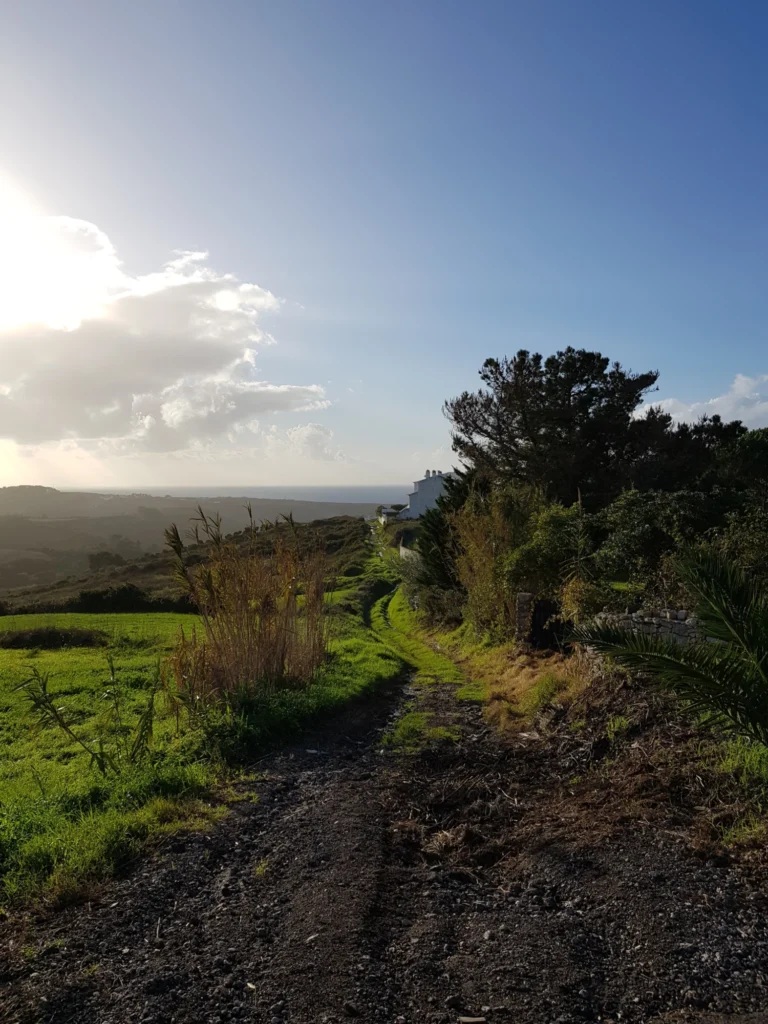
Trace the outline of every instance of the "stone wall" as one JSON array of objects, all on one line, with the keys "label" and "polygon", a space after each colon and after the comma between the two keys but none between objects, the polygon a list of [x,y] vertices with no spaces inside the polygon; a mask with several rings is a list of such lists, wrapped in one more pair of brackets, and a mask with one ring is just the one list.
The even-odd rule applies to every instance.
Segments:
[{"label": "stone wall", "polygon": [[[642,610],[632,613],[603,612],[596,615],[594,621],[595,625],[621,629],[674,640],[680,643],[690,643],[703,638],[699,626],[697,618],[687,610],[666,609],[656,610]],[[532,593],[519,592],[516,596],[516,634],[519,639],[529,639],[530,635],[535,601]],[[714,641],[712,637],[705,638]]]},{"label": "stone wall", "polygon": [[604,612],[595,616],[595,625],[606,626],[673,640],[682,643],[689,643],[699,639],[698,622],[687,610],[662,609],[658,611],[641,610],[637,612],[620,614]]}]

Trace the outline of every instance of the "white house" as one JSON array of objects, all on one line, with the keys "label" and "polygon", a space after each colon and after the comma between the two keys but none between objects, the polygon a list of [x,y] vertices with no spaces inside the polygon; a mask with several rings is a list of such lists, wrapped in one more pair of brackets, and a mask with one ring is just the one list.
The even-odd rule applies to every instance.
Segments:
[{"label": "white house", "polygon": [[398,515],[398,519],[416,519],[429,509],[435,507],[438,497],[444,492],[445,482],[451,475],[450,473],[443,475],[442,471],[427,470],[424,479],[414,482],[414,491],[408,495],[408,504]]}]

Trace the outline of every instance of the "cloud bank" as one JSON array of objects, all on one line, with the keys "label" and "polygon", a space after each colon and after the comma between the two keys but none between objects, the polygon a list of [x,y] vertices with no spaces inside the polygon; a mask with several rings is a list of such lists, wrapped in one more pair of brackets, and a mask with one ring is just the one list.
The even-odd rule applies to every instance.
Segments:
[{"label": "cloud bank", "polygon": [[768,374],[751,377],[738,373],[728,391],[723,394],[702,402],[686,403],[674,398],[666,399],[652,404],[670,414],[675,421],[695,422],[703,416],[719,415],[726,421],[736,419],[741,420],[750,428],[768,426]]},{"label": "cloud bank", "polygon": [[62,442],[100,455],[199,452],[208,448],[227,450],[260,448],[267,454],[280,448],[306,458],[323,460],[343,458],[332,444],[332,432],[318,423],[267,430],[261,424],[274,414],[316,413],[329,405],[323,386],[312,382],[274,383],[263,379],[257,368],[257,352],[274,341],[260,323],[264,314],[278,312],[282,302],[268,290],[212,268],[206,252],[180,252],[156,272],[138,276],[127,275],[109,238],[93,224],[64,217],[44,217],[15,203],[3,205],[0,190],[0,437],[22,446],[44,446]]}]

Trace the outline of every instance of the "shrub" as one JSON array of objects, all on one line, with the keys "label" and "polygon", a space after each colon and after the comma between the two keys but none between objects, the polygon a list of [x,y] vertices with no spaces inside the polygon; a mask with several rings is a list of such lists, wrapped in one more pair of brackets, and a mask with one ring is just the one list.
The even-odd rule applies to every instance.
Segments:
[{"label": "shrub", "polygon": [[427,587],[419,590],[417,607],[423,612],[428,622],[434,624],[439,624],[446,628],[452,628],[458,626],[464,621],[465,611],[465,600],[462,592],[454,589],[443,590],[436,587]]},{"label": "shrub", "polygon": [[607,536],[596,557],[599,568],[608,577],[641,584],[650,600],[667,606],[685,600],[680,592],[676,573],[670,570],[670,560],[683,545],[695,542],[723,521],[727,504],[725,496],[716,492],[707,494],[695,491],[660,492],[631,490],[622,494],[600,515],[600,523]]},{"label": "shrub", "polygon": [[591,619],[608,605],[615,602],[615,593],[608,584],[602,581],[594,581],[578,575],[571,575],[564,583],[560,589],[561,620],[577,624]]},{"label": "shrub", "polygon": [[556,503],[534,510],[530,518],[528,539],[513,550],[505,560],[503,569],[506,588],[511,592],[526,591],[534,594],[542,606],[551,606],[558,621],[580,622],[591,618],[613,599],[614,595],[608,583],[600,577],[595,555],[597,526],[596,517],[585,512],[580,501],[568,508]]},{"label": "shrub", "polygon": [[501,637],[513,629],[517,588],[509,585],[504,569],[507,558],[530,538],[531,525],[544,499],[532,488],[518,486],[499,489],[487,494],[473,493],[460,511],[454,514],[452,522],[459,548],[456,562],[461,583],[466,593],[465,616],[478,635],[486,634],[492,637]]},{"label": "shrub", "polygon": [[24,630],[14,630],[0,633],[0,648],[11,649],[23,649],[52,650],[75,647],[105,647],[109,642],[109,637],[102,630],[78,628],[38,627]]},{"label": "shrub", "polygon": [[511,551],[505,560],[504,569],[505,584],[510,592],[528,591],[540,598],[556,598],[572,564],[579,554],[579,535],[582,512],[578,504],[567,508],[555,503],[534,511],[529,524],[528,537]]},{"label": "shrub", "polygon": [[[127,583],[117,586],[98,589],[81,590],[78,595],[61,602],[49,601],[39,601],[14,607],[12,614],[32,614],[68,612],[93,614],[143,612],[174,612],[185,613],[195,611],[187,594],[183,594],[177,597],[152,596],[145,590],[131,583]],[[9,610],[0,614],[11,614]]]},{"label": "shrub", "polygon": [[427,510],[421,518],[415,547],[421,557],[420,587],[434,591],[462,591],[456,560],[458,553],[458,542],[453,525],[453,515],[463,507],[470,496],[488,492],[487,484],[473,470],[465,471],[454,469],[451,475],[444,477],[444,491],[437,500],[435,507]]},{"label": "shrub", "polygon": [[175,525],[165,535],[175,558],[176,575],[199,611],[202,622],[202,637],[194,628],[190,634],[182,632],[169,664],[177,694],[190,710],[222,706],[228,710],[280,689],[306,686],[324,661],[328,644],[328,620],[325,615],[325,554],[291,542],[291,534],[277,536],[268,555],[258,552],[256,542],[260,530],[270,528],[272,524],[251,525],[252,544],[243,547],[224,541],[219,518],[210,518],[200,509],[195,540],[201,531],[211,546],[209,561],[193,564]]},{"label": "shrub", "polygon": [[763,492],[750,495],[743,508],[728,515],[726,528],[718,541],[718,546],[725,556],[747,571],[763,580],[768,582],[768,497]]},{"label": "shrub", "polygon": [[89,553],[88,558],[89,569],[92,571],[97,571],[103,568],[118,566],[122,566],[126,564],[125,558],[120,554],[106,550]]}]

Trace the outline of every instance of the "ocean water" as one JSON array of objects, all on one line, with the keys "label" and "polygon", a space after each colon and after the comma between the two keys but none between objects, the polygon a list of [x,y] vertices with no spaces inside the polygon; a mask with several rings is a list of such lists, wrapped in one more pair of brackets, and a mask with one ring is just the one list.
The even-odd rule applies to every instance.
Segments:
[{"label": "ocean water", "polygon": [[413,485],[405,483],[401,485],[394,484],[358,486],[241,486],[235,485],[228,487],[138,487],[124,488],[106,487],[77,489],[97,493],[121,494],[140,493],[161,497],[167,496],[191,498],[232,497],[288,499],[299,501],[384,504],[405,503]]}]

